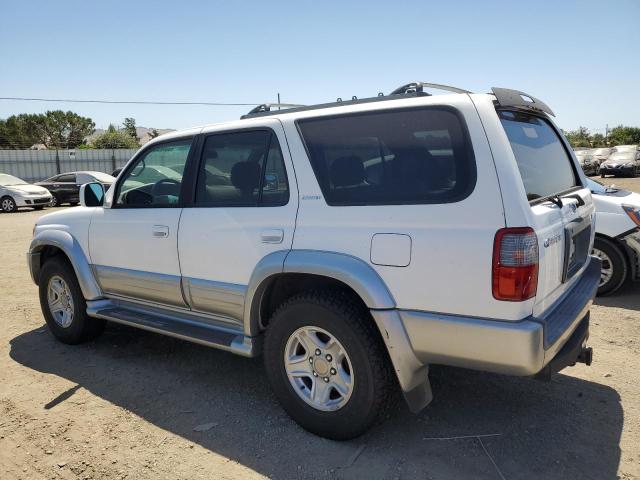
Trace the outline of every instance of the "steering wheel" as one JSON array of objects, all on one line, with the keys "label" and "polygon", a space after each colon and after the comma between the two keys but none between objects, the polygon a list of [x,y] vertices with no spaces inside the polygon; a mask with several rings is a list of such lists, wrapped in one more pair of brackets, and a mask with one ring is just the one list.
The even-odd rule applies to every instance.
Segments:
[{"label": "steering wheel", "polygon": [[161,195],[166,195],[167,193],[158,192],[158,189],[159,191],[161,185],[168,184],[178,185],[178,192],[180,189],[181,181],[180,181],[173,179],[168,178],[164,178],[154,183],[153,187],[151,192],[152,196]]}]

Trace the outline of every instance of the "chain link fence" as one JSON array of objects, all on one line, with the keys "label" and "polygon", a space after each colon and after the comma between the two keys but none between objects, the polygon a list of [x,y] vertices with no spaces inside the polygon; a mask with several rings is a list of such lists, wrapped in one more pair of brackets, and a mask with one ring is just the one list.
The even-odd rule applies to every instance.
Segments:
[{"label": "chain link fence", "polygon": [[77,171],[98,171],[110,174],[114,170],[124,165],[134,154],[138,150],[134,149],[62,149],[60,150],[0,150],[0,172],[18,177],[28,182],[40,181],[61,173]]}]

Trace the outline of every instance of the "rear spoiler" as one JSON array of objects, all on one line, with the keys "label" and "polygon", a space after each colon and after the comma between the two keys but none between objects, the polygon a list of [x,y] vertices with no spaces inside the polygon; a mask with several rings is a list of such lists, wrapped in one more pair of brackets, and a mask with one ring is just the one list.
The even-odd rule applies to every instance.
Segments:
[{"label": "rear spoiler", "polygon": [[552,110],[542,101],[526,93],[516,90],[492,87],[492,91],[496,98],[498,104],[503,107],[512,107],[536,111],[539,112],[543,112],[552,116],[555,116]]}]

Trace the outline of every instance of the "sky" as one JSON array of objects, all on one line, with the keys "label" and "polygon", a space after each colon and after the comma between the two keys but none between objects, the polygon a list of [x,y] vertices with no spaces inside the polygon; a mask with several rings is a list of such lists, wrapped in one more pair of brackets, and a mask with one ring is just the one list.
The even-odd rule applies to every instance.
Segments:
[{"label": "sky", "polygon": [[[415,80],[449,84],[477,92],[488,92],[492,86],[518,89],[542,99],[555,111],[557,124],[568,130],[584,125],[596,134],[619,124],[640,126],[640,0],[582,1],[574,0],[486,1],[310,1],[136,1],[0,0],[0,97],[24,97],[154,101],[197,101],[257,104],[276,101],[278,91],[283,102],[310,104],[345,98],[374,96]],[[125,117],[134,117],[139,126],[176,129],[236,119],[252,107],[69,104],[0,100],[0,119],[18,113],[38,113],[55,109],[71,110],[93,119],[99,129],[122,122]]]}]

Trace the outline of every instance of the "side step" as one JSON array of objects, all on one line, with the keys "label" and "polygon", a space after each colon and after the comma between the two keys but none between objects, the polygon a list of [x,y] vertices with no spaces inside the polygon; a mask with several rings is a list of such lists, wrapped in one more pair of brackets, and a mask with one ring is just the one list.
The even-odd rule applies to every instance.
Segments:
[{"label": "side step", "polygon": [[183,315],[172,311],[163,311],[130,304],[124,305],[107,300],[87,301],[87,315],[177,338],[224,350],[246,357],[253,357],[259,355],[259,345],[254,337],[248,337],[238,330],[207,324],[187,314]]}]

